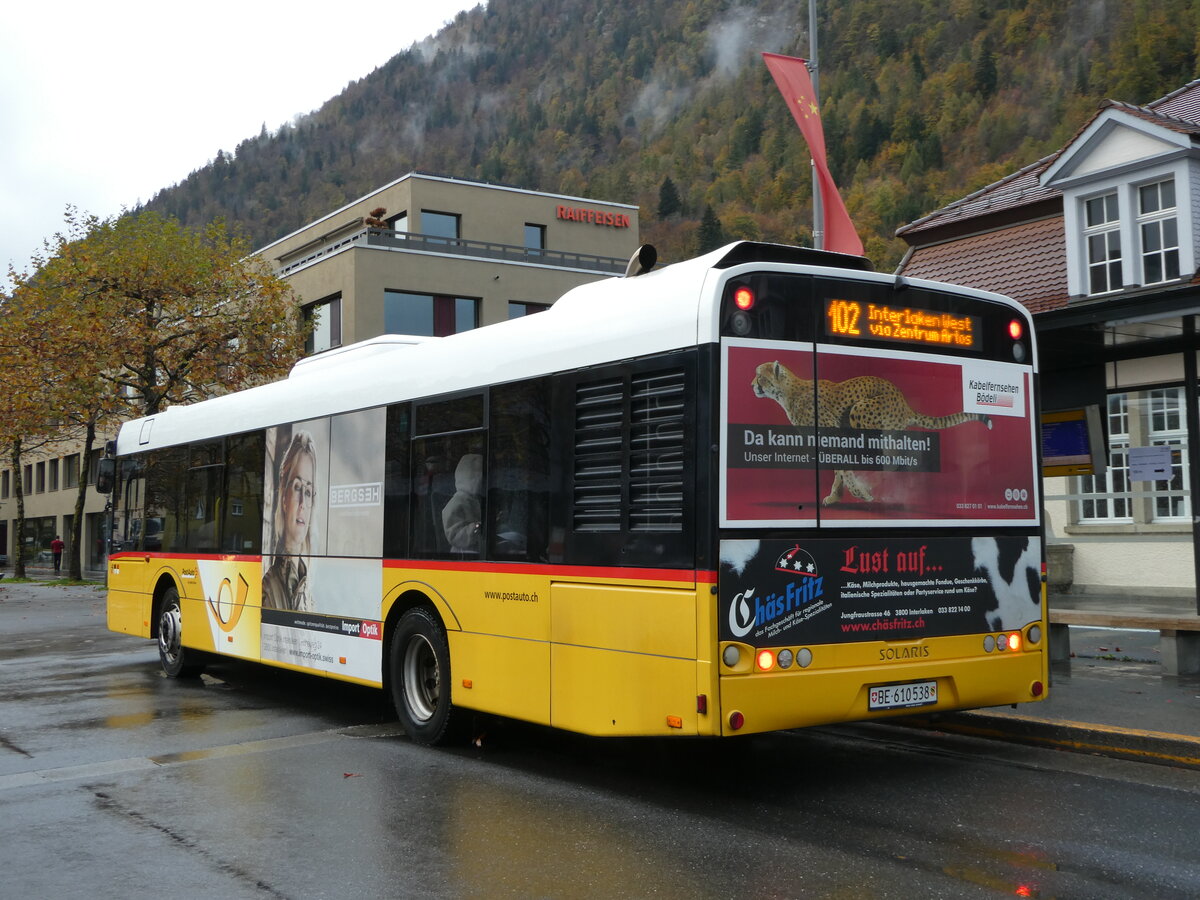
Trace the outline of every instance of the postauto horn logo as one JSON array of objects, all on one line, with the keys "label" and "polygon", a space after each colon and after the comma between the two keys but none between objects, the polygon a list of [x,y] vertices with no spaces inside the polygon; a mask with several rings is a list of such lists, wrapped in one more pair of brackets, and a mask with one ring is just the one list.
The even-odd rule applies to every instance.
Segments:
[{"label": "postauto horn logo", "polygon": [[734,596],[729,608],[729,625],[731,633],[738,638],[744,637],[755,627],[765,627],[823,596],[823,580],[811,555],[796,546],[780,554],[774,565],[775,572],[793,575],[784,588],[761,597],[755,595],[756,587],[748,588]]}]

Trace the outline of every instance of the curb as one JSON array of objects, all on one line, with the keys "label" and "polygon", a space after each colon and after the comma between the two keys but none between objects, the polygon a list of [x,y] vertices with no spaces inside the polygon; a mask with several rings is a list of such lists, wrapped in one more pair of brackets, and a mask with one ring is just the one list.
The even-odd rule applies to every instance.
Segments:
[{"label": "curb", "polygon": [[1087,753],[1200,771],[1200,737],[1062,720],[1055,720],[998,712],[973,711],[906,718],[895,722],[909,727],[947,732],[995,740],[1002,740],[1081,753]]}]

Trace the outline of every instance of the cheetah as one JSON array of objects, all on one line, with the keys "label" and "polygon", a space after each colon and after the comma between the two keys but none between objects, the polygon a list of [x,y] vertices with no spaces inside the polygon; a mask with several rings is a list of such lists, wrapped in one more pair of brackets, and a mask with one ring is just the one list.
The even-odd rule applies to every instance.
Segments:
[{"label": "cheetah", "polygon": [[[987,415],[963,412],[942,416],[930,416],[915,412],[909,405],[900,389],[890,381],[876,376],[858,376],[839,382],[817,380],[815,393],[820,415],[815,425],[822,428],[901,430],[913,427],[940,430],[971,422],[980,422],[990,430],[993,424]],[[777,401],[793,425],[800,427],[814,427],[813,403],[814,399],[813,381],[800,378],[778,361],[762,363],[756,370],[752,385],[755,396]],[[836,470],[830,493],[821,502],[826,507],[841,500],[844,490],[863,501],[872,502],[874,498],[870,486],[862,476],[850,470]]]}]

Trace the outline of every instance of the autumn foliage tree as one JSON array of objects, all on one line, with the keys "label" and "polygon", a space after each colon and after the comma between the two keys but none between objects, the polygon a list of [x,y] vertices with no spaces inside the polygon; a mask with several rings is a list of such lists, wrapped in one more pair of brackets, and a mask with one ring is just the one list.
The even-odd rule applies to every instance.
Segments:
[{"label": "autumn foliage tree", "polygon": [[40,335],[29,327],[12,302],[6,301],[0,307],[0,455],[6,459],[12,473],[12,497],[15,507],[12,563],[15,577],[25,578],[26,548],[24,538],[24,501],[23,460],[27,452],[44,446],[53,441],[53,430],[48,414],[49,385],[39,377],[37,364],[45,348]]},{"label": "autumn foliage tree", "polygon": [[[44,417],[59,424],[62,436],[83,442],[82,463],[85,467],[97,436],[125,417],[157,414],[172,404],[187,403],[283,376],[304,350],[294,293],[251,250],[244,238],[218,223],[192,229],[152,211],[104,219],[67,209],[66,229],[48,242],[30,274],[13,273],[11,334],[16,342],[38,347],[27,376],[45,387]],[[81,576],[79,549],[87,476],[81,471],[71,538],[70,576]]]}]

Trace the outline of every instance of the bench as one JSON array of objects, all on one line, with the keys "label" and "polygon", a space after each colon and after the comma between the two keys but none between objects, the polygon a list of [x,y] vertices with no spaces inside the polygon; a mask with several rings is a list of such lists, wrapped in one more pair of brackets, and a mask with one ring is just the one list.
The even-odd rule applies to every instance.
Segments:
[{"label": "bench", "polygon": [[1069,626],[1100,627],[1153,630],[1160,631],[1160,649],[1164,675],[1189,676],[1200,675],[1200,615],[1178,615],[1147,613],[1126,613],[1073,609],[1055,609],[1049,610],[1051,663],[1069,662],[1071,656]]}]

